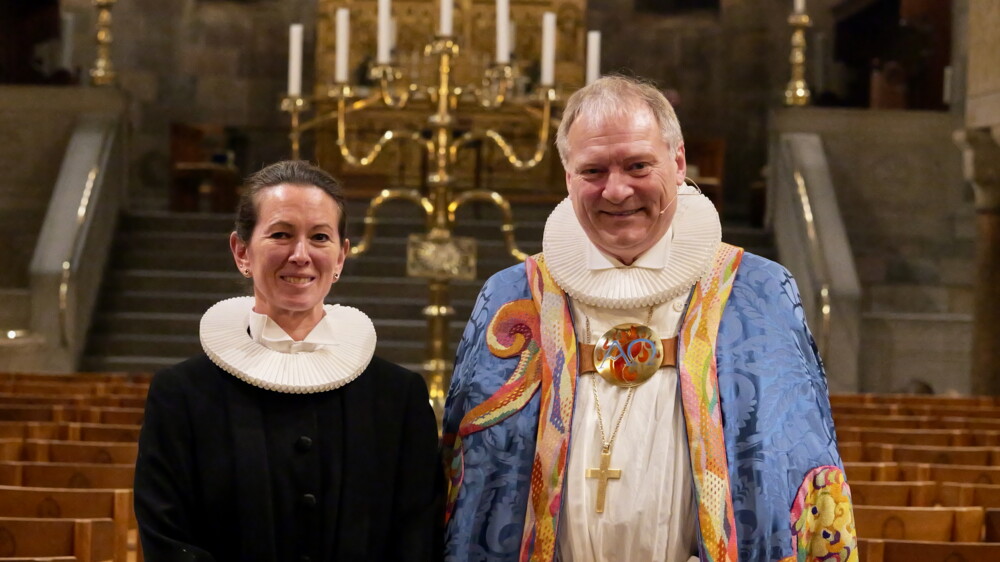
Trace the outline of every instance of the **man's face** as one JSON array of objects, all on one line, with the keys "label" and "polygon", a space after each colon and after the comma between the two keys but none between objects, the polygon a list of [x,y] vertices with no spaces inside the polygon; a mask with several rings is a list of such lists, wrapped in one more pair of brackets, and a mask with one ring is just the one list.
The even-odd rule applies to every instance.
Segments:
[{"label": "man's face", "polygon": [[581,114],[571,126],[567,135],[568,155],[566,166],[566,182],[576,215],[588,237],[599,248],[627,265],[655,244],[668,230],[677,207],[677,188],[684,180],[686,169],[683,144],[672,158],[653,113],[644,106],[638,106],[622,118],[595,119]]}]

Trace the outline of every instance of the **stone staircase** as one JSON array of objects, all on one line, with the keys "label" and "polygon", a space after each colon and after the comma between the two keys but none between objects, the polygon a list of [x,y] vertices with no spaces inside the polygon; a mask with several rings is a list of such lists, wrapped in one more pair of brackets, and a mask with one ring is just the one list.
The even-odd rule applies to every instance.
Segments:
[{"label": "stone staircase", "polygon": [[[233,216],[225,215],[133,210],[123,215],[81,368],[93,371],[152,371],[199,353],[198,326],[202,313],[217,301],[234,296],[250,294],[250,285],[237,273],[227,245]],[[375,240],[366,254],[349,260],[328,301],[357,307],[373,318],[379,338],[377,354],[416,370],[423,360],[427,322],[421,312],[427,301],[427,280],[405,277],[406,235],[422,231],[423,223],[411,205],[390,203],[379,209]],[[456,311],[450,327],[450,344],[453,353],[482,283],[495,272],[517,262],[505,252],[500,232],[499,213],[490,206],[471,204],[459,209],[456,235],[476,237],[478,248],[477,280],[451,282],[451,302]],[[531,254],[540,250],[544,222],[554,204],[517,204],[513,210],[517,224],[516,235],[520,249]],[[723,239],[773,259],[774,253],[769,236],[759,229],[726,225]],[[350,203],[348,234],[354,243],[360,240],[364,204]]]}]

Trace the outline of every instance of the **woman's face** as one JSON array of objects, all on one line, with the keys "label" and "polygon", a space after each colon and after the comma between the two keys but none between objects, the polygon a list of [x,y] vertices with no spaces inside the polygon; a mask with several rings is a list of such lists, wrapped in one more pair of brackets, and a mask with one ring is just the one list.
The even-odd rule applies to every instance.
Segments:
[{"label": "woman's face", "polygon": [[249,241],[240,241],[235,232],[230,236],[231,247],[237,266],[242,272],[249,269],[253,282],[256,312],[266,315],[283,327],[301,324],[303,320],[319,321],[323,316],[323,301],[341,272],[349,247],[349,240],[340,241],[338,234],[339,209],[333,198],[316,186],[281,184],[260,191],[256,196],[257,222]]}]

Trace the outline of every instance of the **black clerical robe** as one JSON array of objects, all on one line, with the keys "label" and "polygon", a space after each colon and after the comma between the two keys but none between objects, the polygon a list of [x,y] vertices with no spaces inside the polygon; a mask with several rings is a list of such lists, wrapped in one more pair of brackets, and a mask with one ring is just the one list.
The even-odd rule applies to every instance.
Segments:
[{"label": "black clerical robe", "polygon": [[136,513],[146,560],[238,561],[421,560],[436,558],[440,482],[436,425],[424,383],[418,375],[376,357],[358,378],[339,389],[313,394],[286,394],[257,388],[226,373],[203,355],[159,372],[151,383],[140,441],[135,484]]}]

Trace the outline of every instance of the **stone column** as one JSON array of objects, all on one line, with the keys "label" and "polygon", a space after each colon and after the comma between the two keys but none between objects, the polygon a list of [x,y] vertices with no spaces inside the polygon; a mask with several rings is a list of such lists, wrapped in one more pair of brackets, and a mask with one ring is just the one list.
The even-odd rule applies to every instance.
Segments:
[{"label": "stone column", "polygon": [[971,385],[974,394],[1000,395],[1000,125],[989,128],[976,128],[960,130],[955,133],[955,140],[963,152],[963,169],[966,180],[974,187],[977,228],[977,244]]}]

